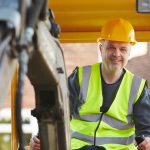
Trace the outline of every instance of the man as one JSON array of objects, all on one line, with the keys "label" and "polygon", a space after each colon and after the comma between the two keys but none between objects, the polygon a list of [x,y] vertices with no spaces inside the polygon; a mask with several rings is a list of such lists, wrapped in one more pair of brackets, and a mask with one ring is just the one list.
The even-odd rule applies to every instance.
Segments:
[{"label": "man", "polygon": [[[72,118],[71,121],[71,133],[72,131],[71,139],[72,149],[77,150],[83,150],[94,149],[93,147],[95,146],[108,149],[109,150],[132,150],[136,149],[134,142],[135,135],[140,137],[144,136],[144,140],[138,145],[138,150],[150,150],[150,97],[145,80],[140,78],[136,76],[126,69],[124,68],[128,61],[132,45],[136,43],[134,34],[134,30],[131,24],[126,20],[120,18],[108,21],[102,28],[101,33],[99,40],[99,47],[101,54],[102,58],[102,62],[95,64],[91,66],[79,67],[75,69],[75,70],[68,79],[70,95],[70,109]],[[31,141],[31,145],[32,149],[36,150],[39,148],[40,142],[35,136]]]}]

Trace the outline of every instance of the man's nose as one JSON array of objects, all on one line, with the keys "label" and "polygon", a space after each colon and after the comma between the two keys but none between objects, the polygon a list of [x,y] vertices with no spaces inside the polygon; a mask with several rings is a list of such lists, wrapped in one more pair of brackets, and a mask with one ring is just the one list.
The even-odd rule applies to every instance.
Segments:
[{"label": "man's nose", "polygon": [[114,56],[120,56],[120,50],[117,48],[116,48],[113,53]]}]

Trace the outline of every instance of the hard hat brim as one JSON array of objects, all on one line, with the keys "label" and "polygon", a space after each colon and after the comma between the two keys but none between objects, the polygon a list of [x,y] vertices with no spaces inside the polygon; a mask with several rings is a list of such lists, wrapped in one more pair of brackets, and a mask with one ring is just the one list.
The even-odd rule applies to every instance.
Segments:
[{"label": "hard hat brim", "polygon": [[138,42],[136,41],[131,41],[133,42],[129,41],[123,41],[113,40],[101,38],[98,38],[97,41],[98,43],[104,41],[105,40],[112,41],[125,42],[132,44],[130,45],[134,45]]}]

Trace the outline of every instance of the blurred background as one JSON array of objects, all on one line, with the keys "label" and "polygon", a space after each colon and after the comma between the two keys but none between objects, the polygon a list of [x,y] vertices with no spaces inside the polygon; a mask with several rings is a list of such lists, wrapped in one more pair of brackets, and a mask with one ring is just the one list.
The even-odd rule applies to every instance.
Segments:
[{"label": "blurred background", "polygon": [[[80,66],[89,65],[101,61],[101,56],[98,48],[98,44],[96,43],[72,43],[68,44],[61,44],[64,52],[65,61],[66,65],[67,72],[67,76],[69,76],[76,66]],[[139,42],[134,46],[132,48],[130,59],[128,63],[127,68],[134,73],[144,78],[150,82],[150,64],[149,60],[150,56],[150,43],[143,42]],[[31,108],[32,109],[34,109],[35,105],[35,101],[33,88],[28,79],[27,77],[26,79],[24,87],[23,103],[22,107],[23,129],[25,136],[25,145],[28,145],[30,139],[33,135],[37,134],[38,130],[36,119],[30,115]],[[0,109],[0,150],[10,150],[11,144],[11,114],[10,107],[11,103],[10,98],[10,92],[6,98],[6,99],[2,109]]]}]

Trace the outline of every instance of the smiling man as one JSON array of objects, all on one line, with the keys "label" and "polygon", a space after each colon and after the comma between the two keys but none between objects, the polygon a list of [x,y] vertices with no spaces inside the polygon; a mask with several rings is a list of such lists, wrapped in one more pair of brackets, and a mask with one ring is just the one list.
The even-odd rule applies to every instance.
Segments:
[{"label": "smiling man", "polygon": [[[136,43],[135,39],[134,30],[131,24],[126,20],[120,18],[108,21],[102,28],[99,40],[99,48],[101,53],[102,59],[101,63],[94,64],[90,66],[78,67],[73,72],[68,79],[69,91],[70,107],[71,117],[72,115],[71,124],[71,144],[73,150],[95,150],[99,149],[116,150],[133,150],[137,149],[142,150],[150,150],[150,97],[146,82],[147,81],[135,75],[125,68],[128,61],[132,45]],[[35,136],[31,141],[31,148],[34,150],[39,149],[40,145],[40,141]],[[135,136],[144,137],[143,141],[137,146],[134,144]]]},{"label": "smiling man", "polygon": [[[120,18],[107,21],[102,28],[99,40],[99,47],[101,54],[102,62],[90,66],[78,67],[72,74],[69,78],[70,103],[72,118],[71,122],[72,138],[72,149],[93,149],[93,144],[98,147],[105,148],[109,150],[121,150],[132,150],[137,149],[134,143],[135,136],[145,136],[144,141],[138,145],[138,150],[150,150],[150,110],[150,96],[146,85],[146,81],[142,78],[138,77],[125,68],[129,58],[132,44],[133,46],[136,42],[135,37],[134,30],[132,26],[128,21]],[[98,124],[100,118],[102,123]]]}]

